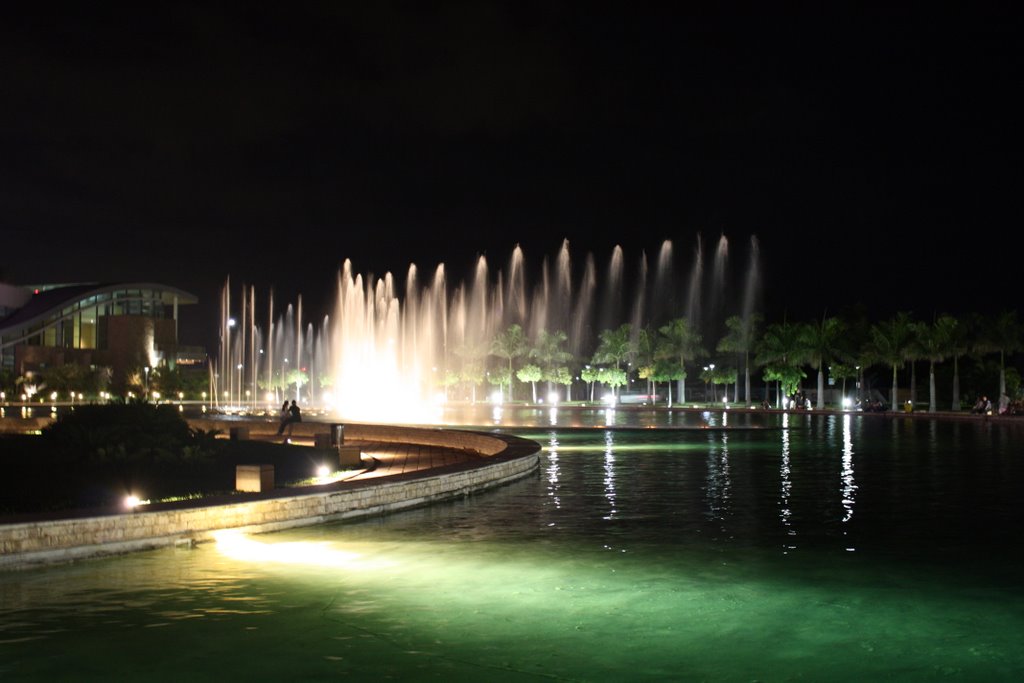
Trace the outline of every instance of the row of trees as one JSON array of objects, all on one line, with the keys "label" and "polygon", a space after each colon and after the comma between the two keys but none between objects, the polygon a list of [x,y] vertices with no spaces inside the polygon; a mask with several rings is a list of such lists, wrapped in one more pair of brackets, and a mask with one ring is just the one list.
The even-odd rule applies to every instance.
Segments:
[{"label": "row of trees", "polygon": [[[568,338],[563,331],[543,331],[533,343],[517,323],[496,335],[489,345],[455,350],[461,369],[447,372],[444,385],[469,385],[474,401],[476,387],[486,379],[511,399],[514,380],[530,384],[535,403],[537,382],[571,387],[577,377],[588,384],[591,401],[596,383],[616,392],[635,377],[647,382],[648,393],[654,394],[658,384],[667,384],[669,405],[673,402],[672,383],[676,383],[676,400],[685,403],[688,372],[703,359],[718,360],[703,366],[699,376],[707,385],[735,385],[734,398],[738,400],[740,371],[743,376],[743,402],[751,403],[751,378],[758,368],[765,383],[775,383],[777,400],[798,391],[809,370],[817,376],[816,408],[825,407],[825,375],[841,384],[844,397],[848,379],[863,383],[867,370],[879,367],[892,374],[890,406],[899,407],[898,371],[910,366],[910,396],[916,396],[917,363],[928,363],[929,411],[937,410],[936,365],[952,362],[951,409],[960,410],[961,394],[959,365],[963,357],[999,356],[999,394],[1007,393],[1007,358],[1022,348],[1022,328],[1014,311],[987,318],[938,315],[931,322],[915,320],[907,313],[900,313],[887,320],[872,324],[863,319],[824,316],[815,322],[779,322],[765,326],[760,315],[727,318],[726,331],[709,352],[701,335],[686,318],[676,318],[655,330],[624,325],[599,332],[597,348],[589,358],[576,358],[564,348]],[[487,370],[486,357],[500,361]]]},{"label": "row of trees", "polygon": [[107,391],[121,395],[131,392],[139,396],[158,392],[169,399],[181,394],[190,398],[199,398],[208,388],[208,379],[206,371],[183,370],[162,365],[147,372],[140,367],[129,370],[116,385],[112,380],[113,374],[110,368],[101,366],[86,366],[73,363],[67,363],[17,375],[10,372],[0,373],[0,390],[9,398],[28,396],[48,396],[55,393],[60,399],[65,399],[73,393],[93,398]]}]

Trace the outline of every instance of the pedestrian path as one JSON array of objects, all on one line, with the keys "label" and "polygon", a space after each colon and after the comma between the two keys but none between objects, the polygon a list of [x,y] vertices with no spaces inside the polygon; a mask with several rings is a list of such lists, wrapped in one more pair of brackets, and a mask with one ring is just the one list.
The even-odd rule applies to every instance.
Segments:
[{"label": "pedestrian path", "polygon": [[[346,440],[346,445],[358,445],[363,456],[364,465],[368,468],[362,473],[346,477],[344,481],[350,481],[391,476],[463,463],[479,461],[484,457],[477,453],[460,449],[419,444]],[[314,438],[302,436],[294,436],[287,439],[287,444],[314,447]],[[284,441],[284,437],[257,434],[252,436],[253,439],[280,443]]]}]

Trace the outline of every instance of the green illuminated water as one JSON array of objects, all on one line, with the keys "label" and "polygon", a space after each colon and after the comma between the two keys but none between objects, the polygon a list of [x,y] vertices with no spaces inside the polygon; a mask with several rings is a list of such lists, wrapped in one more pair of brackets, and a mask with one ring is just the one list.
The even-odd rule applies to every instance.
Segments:
[{"label": "green illuminated water", "polygon": [[538,476],[470,499],[376,519],[251,537],[246,547],[259,553],[257,560],[211,544],[0,576],[0,680],[328,680],[404,680],[983,681],[1020,680],[1024,674],[1024,603],[1020,588],[1024,574],[1014,556],[1024,515],[1019,509],[1022,437],[1016,430],[975,424],[916,422],[883,418],[800,416],[762,431],[592,431],[521,429],[546,447]]}]

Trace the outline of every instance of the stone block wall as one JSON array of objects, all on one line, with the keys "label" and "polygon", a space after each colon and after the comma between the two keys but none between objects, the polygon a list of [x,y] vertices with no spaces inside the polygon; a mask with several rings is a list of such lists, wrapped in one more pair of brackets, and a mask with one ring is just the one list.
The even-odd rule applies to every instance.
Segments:
[{"label": "stone block wall", "polygon": [[247,532],[263,532],[394,511],[470,494],[507,483],[531,474],[539,466],[539,445],[516,437],[499,437],[448,430],[373,427],[359,436],[380,440],[380,435],[405,436],[405,443],[423,443],[459,447],[455,444],[474,444],[497,452],[491,457],[468,463],[373,480],[335,484],[296,494],[281,489],[266,493],[243,494],[217,499],[155,505],[120,514],[0,524],[0,569],[20,568],[36,564],[60,562],[178,544],[208,541],[218,530],[237,529]]}]

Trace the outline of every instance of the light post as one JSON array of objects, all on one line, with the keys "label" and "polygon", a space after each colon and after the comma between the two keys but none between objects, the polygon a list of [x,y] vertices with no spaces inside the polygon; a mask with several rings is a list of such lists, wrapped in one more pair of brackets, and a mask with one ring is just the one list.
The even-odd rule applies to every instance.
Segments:
[{"label": "light post", "polygon": [[147,402],[148,401],[149,395],[148,376],[151,368],[148,366],[144,366],[144,391]]},{"label": "light post", "polygon": [[238,378],[239,376],[238,384],[239,390],[238,399],[240,406],[242,403],[241,393],[242,389],[242,376],[243,364],[239,362],[236,367],[238,371]]},{"label": "light post", "polygon": [[711,385],[713,396],[711,401],[716,401],[717,399],[714,379],[713,374],[715,367],[715,363],[710,363],[708,367],[710,371],[709,377],[711,381]]},{"label": "light post", "polygon": [[[225,363],[226,367],[230,367],[231,359],[231,330],[236,326],[237,322],[233,317],[228,317],[226,324],[227,325],[226,336]],[[228,384],[227,400],[230,404],[231,380],[231,375],[226,372]]]}]

